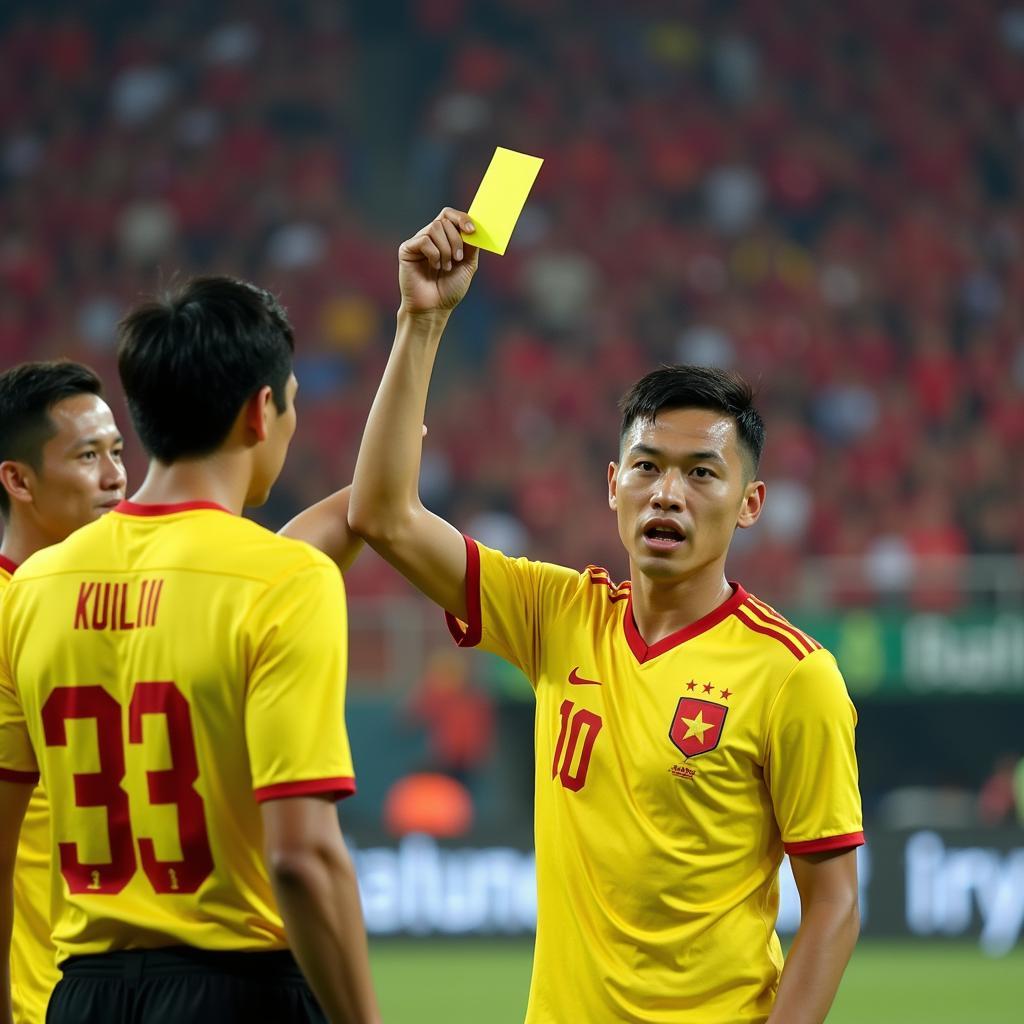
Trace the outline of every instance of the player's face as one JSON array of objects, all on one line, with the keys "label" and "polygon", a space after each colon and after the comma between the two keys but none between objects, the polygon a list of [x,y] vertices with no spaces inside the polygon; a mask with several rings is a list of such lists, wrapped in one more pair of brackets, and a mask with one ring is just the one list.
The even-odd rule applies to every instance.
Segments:
[{"label": "player's face", "polygon": [[630,557],[632,570],[653,579],[673,582],[691,578],[705,568],[720,571],[735,529],[756,522],[764,495],[764,484],[749,480],[745,460],[738,443],[735,420],[716,412],[702,409],[672,409],[659,412],[653,422],[635,422],[623,442],[621,463],[609,465],[609,504],[617,513],[619,536]]},{"label": "player's face", "polygon": [[279,413],[272,399],[267,404],[267,436],[257,450],[254,474],[249,494],[245,502],[247,506],[258,506],[265,502],[274,483],[281,472],[297,422],[295,398],[298,387],[296,377],[291,374],[285,388],[286,409]]},{"label": "player's face", "polygon": [[34,518],[42,533],[54,543],[61,541],[75,530],[93,521],[115,506],[125,496],[126,476],[122,460],[123,439],[109,407],[100,397],[88,393],[65,398],[50,409],[49,415],[57,433],[43,445],[40,469],[26,469],[26,482],[32,496],[29,514]]}]

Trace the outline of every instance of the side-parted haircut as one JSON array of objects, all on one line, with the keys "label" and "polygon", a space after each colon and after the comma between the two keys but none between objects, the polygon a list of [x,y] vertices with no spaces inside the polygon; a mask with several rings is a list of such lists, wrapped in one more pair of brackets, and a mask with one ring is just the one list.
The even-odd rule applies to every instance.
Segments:
[{"label": "side-parted haircut", "polygon": [[223,443],[242,407],[261,387],[270,386],[278,413],[286,411],[286,385],[291,372],[294,347],[293,329],[284,310],[272,294],[249,283],[222,276],[193,278],[177,291],[143,303],[128,314],[119,325],[118,367],[129,410],[142,444],[152,457],[167,465],[181,459],[209,455]]},{"label": "side-parted haircut", "polygon": [[639,380],[621,400],[619,406],[621,413],[620,448],[635,421],[653,422],[658,412],[664,409],[694,408],[714,411],[730,417],[736,422],[738,440],[741,450],[749,457],[751,476],[756,474],[765,441],[765,428],[762,418],[753,405],[754,393],[750,384],[738,374],[713,367],[686,365],[664,365]]},{"label": "side-parted haircut", "polygon": [[[62,400],[82,394],[102,395],[102,384],[96,373],[85,365],[65,360],[23,363],[0,374],[0,462],[11,460],[27,463],[37,471],[41,468],[43,447],[57,432],[58,428],[50,416],[51,409]],[[6,489],[0,486],[0,514],[6,519],[10,513],[10,499]]]}]

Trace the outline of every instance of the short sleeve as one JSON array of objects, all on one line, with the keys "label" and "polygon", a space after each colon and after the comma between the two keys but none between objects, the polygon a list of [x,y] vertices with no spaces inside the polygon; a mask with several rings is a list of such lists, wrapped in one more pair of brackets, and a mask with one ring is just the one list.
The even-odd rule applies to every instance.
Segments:
[{"label": "short sleeve", "polygon": [[333,566],[318,564],[291,575],[262,596],[247,620],[247,641],[250,657],[245,714],[245,726],[254,795],[258,801],[294,796],[329,795],[339,798],[355,792],[354,775],[344,715],[347,647],[346,610],[341,576]]},{"label": "short sleeve", "polygon": [[854,737],[856,713],[835,660],[828,651],[819,649],[801,660],[786,679],[770,711],[764,769],[786,853],[797,854],[843,849],[861,845],[864,841]]},{"label": "short sleeve", "polygon": [[0,780],[30,784],[34,784],[39,781],[39,772],[25,717],[12,680],[6,652],[0,652]]},{"label": "short sleeve", "polygon": [[536,685],[543,633],[551,617],[551,611],[567,593],[579,585],[579,573],[563,567],[521,558],[512,558],[466,537],[467,556],[466,599],[468,621],[463,623],[447,612],[446,620],[453,638],[459,646],[480,648],[498,655],[517,667]]}]

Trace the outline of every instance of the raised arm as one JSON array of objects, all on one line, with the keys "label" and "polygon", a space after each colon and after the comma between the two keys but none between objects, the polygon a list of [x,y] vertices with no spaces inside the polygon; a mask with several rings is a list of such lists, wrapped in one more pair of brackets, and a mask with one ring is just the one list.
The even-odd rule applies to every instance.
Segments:
[{"label": "raised arm", "polygon": [[465,621],[467,615],[465,591],[466,557],[464,541],[456,528],[424,508],[418,492],[425,406],[435,355],[450,313],[466,293],[477,266],[478,249],[463,243],[458,230],[473,231],[467,214],[447,208],[399,249],[399,276],[402,298],[393,348],[366,425],[355,468],[348,517],[350,527],[433,601]]},{"label": "raised arm", "polygon": [[363,540],[351,530],[347,520],[351,489],[350,484],[302,511],[278,531],[280,535],[307,542],[331,558],[343,573],[352,565],[363,546]]}]

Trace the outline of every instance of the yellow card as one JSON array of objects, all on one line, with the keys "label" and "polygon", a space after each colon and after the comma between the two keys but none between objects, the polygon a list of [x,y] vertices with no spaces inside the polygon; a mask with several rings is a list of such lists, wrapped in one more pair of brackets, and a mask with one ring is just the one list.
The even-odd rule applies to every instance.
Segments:
[{"label": "yellow card", "polygon": [[501,255],[505,253],[509,241],[543,161],[539,158],[499,147],[495,152],[469,209],[468,213],[476,229],[473,234],[461,236],[467,243]]}]

